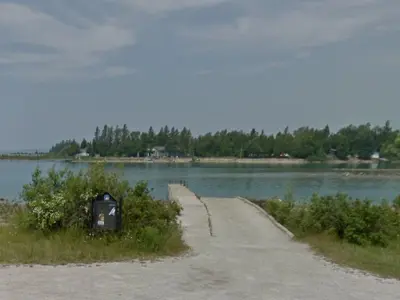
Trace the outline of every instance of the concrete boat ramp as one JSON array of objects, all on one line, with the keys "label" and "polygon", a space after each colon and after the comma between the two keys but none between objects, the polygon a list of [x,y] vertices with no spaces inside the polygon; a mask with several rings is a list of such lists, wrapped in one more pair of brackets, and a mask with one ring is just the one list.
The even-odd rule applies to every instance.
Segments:
[{"label": "concrete boat ramp", "polygon": [[185,187],[178,185],[169,185],[169,197],[178,200],[184,208],[181,220],[185,230],[185,239],[192,248],[192,253],[179,258],[169,258],[155,263],[112,263],[95,266],[62,266],[6,267],[0,269],[0,300],[68,300],[72,299],[121,300],[149,299],[179,300],[250,300],[273,299],[286,300],[333,300],[360,299],[393,300],[400,299],[400,282],[393,280],[384,280],[354,271],[342,269],[314,256],[305,245],[295,242],[259,210],[240,198],[198,198]]}]

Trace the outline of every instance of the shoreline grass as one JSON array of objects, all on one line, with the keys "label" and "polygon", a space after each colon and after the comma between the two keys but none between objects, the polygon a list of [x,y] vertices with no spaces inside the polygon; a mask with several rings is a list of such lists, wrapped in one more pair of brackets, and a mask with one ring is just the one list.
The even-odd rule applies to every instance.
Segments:
[{"label": "shoreline grass", "polygon": [[348,267],[369,273],[384,278],[391,278],[400,279],[400,228],[399,197],[390,205],[386,203],[374,205],[367,201],[353,200],[344,195],[339,194],[332,197],[321,197],[315,194],[309,203],[296,203],[292,199],[286,200],[272,199],[251,201],[265,210],[281,224],[290,230],[295,236],[295,240],[308,244],[317,255],[322,255],[326,260],[344,267]]},{"label": "shoreline grass", "polygon": [[392,241],[386,248],[374,246],[361,246],[348,243],[340,240],[331,235],[325,234],[320,234],[301,238],[298,238],[297,240],[308,244],[315,253],[321,255],[326,259],[341,266],[359,270],[384,278],[389,278],[400,279],[400,239]]},{"label": "shoreline grass", "polygon": [[162,246],[156,245],[156,241],[145,244],[138,243],[134,236],[122,239],[111,236],[105,236],[101,238],[93,238],[89,236],[83,230],[67,230],[47,235],[40,232],[35,232],[19,230],[10,226],[0,226],[0,264],[5,265],[53,265],[76,264],[85,264],[130,261],[138,259],[150,259],[161,257],[175,256],[185,252],[188,248],[182,240],[181,232],[177,231],[172,231],[168,237],[164,236],[165,240]]}]

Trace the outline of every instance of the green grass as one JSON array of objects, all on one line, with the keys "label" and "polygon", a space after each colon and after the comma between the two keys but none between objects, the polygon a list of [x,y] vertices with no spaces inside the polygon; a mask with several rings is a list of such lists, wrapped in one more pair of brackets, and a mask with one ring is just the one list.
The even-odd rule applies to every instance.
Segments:
[{"label": "green grass", "polygon": [[[28,213],[24,206],[7,203],[0,203],[0,265],[21,264],[59,265],[73,263],[80,264],[125,261],[130,261],[136,259],[153,259],[168,256],[174,256],[184,253],[188,248],[182,237],[182,230],[180,226],[169,226],[162,229],[150,226],[142,226],[139,231],[131,231],[120,234],[111,234],[94,237],[86,230],[63,229],[46,233],[39,230],[29,229],[23,226]],[[163,205],[168,203],[162,202]]]},{"label": "green grass", "polygon": [[19,228],[17,225],[24,216],[24,207],[3,203],[0,206],[0,264],[25,264],[58,265],[73,263],[82,264],[107,262],[130,261],[136,259],[151,259],[168,256],[175,256],[185,252],[188,248],[182,237],[182,232],[179,226],[173,227],[167,232],[160,233],[151,228],[140,235],[134,233],[120,237],[116,235],[111,235],[93,238],[86,231],[68,229],[46,234],[40,231],[36,231]]},{"label": "green grass", "polygon": [[183,242],[179,231],[173,231],[167,236],[161,237],[164,239],[162,247],[154,247],[153,249],[151,244],[139,244],[135,237],[129,238],[126,237],[122,239],[109,236],[105,236],[101,238],[93,238],[84,232],[71,230],[64,231],[47,235],[40,232],[25,231],[16,229],[10,226],[0,226],[0,264],[42,264],[46,265],[51,264],[86,263],[92,263],[124,261],[129,261],[135,259],[151,259],[156,257],[177,255],[187,250],[187,246]]},{"label": "green grass", "polygon": [[395,278],[400,279],[400,240],[394,241],[391,242],[388,247],[384,248],[373,246],[360,246],[344,242],[326,234],[321,234],[319,235],[310,236],[298,239],[299,241],[307,243],[317,253],[322,255],[327,259],[339,265],[353,268],[369,272],[385,278]]},{"label": "green grass", "polygon": [[22,208],[22,206],[17,204],[11,204],[6,202],[4,203],[0,203],[0,225],[3,224],[10,222],[18,212],[20,212]]},{"label": "green grass", "polygon": [[173,227],[167,232],[160,233],[151,228],[140,235],[133,234],[121,236],[113,235],[105,235],[101,237],[91,237],[86,230],[78,230],[68,229],[46,234],[40,231],[36,231],[19,228],[17,225],[24,216],[23,207],[4,203],[0,205],[0,264],[29,264],[56,265],[72,263],[82,264],[107,262],[128,261],[136,259],[153,259],[158,257],[175,256],[185,252],[189,248],[183,241],[181,230],[179,226]]}]

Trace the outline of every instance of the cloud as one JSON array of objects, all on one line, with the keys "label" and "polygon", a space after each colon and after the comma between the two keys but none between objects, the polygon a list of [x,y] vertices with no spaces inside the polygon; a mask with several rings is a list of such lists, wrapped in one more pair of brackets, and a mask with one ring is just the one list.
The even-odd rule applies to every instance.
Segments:
[{"label": "cloud", "polygon": [[[204,7],[210,7],[221,4],[231,0],[122,0],[124,3],[144,11],[151,14],[156,14],[165,12],[176,11],[189,8]],[[118,2],[118,0],[114,0],[114,2]]]},{"label": "cloud", "polygon": [[[78,72],[87,67],[93,67],[102,64],[104,56],[111,52],[135,44],[135,35],[132,29],[120,27],[111,20],[101,23],[97,23],[88,19],[83,27],[80,19],[79,25],[63,23],[53,16],[31,8],[25,5],[9,3],[0,3],[0,46],[8,46],[9,50],[0,50],[0,65],[8,65],[35,64],[37,68],[42,68],[42,73],[49,74],[53,71],[55,76],[60,72],[64,72],[64,76]],[[27,45],[44,48],[49,51],[18,51],[12,49],[12,45]],[[15,74],[16,70],[9,72]]]},{"label": "cloud", "polygon": [[[232,0],[98,0],[95,9],[70,2],[60,2],[44,7],[42,1],[36,0],[32,2],[14,3],[10,0],[0,3],[0,69],[0,74],[21,78],[35,79],[40,81],[55,79],[81,78],[85,76],[92,78],[132,75],[137,69],[133,66],[118,66],[124,58],[120,56],[118,51],[136,45],[138,27],[144,27],[158,16],[190,8],[210,7]],[[113,59],[118,62],[114,67]]]},{"label": "cloud", "polygon": [[[1,72],[0,71],[0,76],[9,76],[20,79],[26,79],[32,82],[41,83],[52,81],[81,81],[105,78],[111,78],[132,75],[137,73],[136,69],[120,66],[102,67],[98,67],[94,69],[90,68],[87,69],[83,68],[78,72],[76,68],[68,70],[64,68],[32,68],[24,66],[22,67],[17,67]],[[0,62],[0,68],[1,66],[1,60]]]},{"label": "cloud", "polygon": [[245,77],[263,74],[273,69],[280,69],[288,67],[290,63],[286,61],[267,61],[256,65],[252,64],[243,64],[239,66],[229,66],[224,68],[220,68],[216,70],[210,69],[203,69],[199,70],[194,73],[195,76],[207,77],[213,75],[228,77]]},{"label": "cloud", "polygon": [[26,64],[43,63],[45,63],[56,59],[57,56],[53,55],[48,55],[29,53],[1,53],[0,51],[0,65]]},{"label": "cloud", "polygon": [[212,74],[216,72],[215,71],[210,69],[202,69],[204,70],[199,70],[194,73],[194,75],[199,76],[207,76]]},{"label": "cloud", "polygon": [[[160,59],[183,56],[193,57],[191,74],[209,75],[210,71],[205,67],[211,61],[218,61],[217,65],[212,64],[212,73],[220,74],[220,66],[234,64],[233,68],[248,65],[249,70],[243,73],[256,73],[271,68],[267,61],[288,61],[288,55],[294,59],[304,59],[313,53],[312,49],[374,33],[383,35],[397,28],[400,15],[400,2],[396,0],[290,0],[284,1],[244,0],[97,0],[95,6],[72,1],[56,1],[54,5],[44,5],[46,0],[19,0],[20,5],[8,0],[0,0],[0,74],[41,80],[79,78],[94,78],[124,76],[136,73],[137,66],[132,62],[152,67]],[[158,55],[158,60],[151,57],[158,45],[167,45]],[[204,65],[196,66],[196,58],[204,58]],[[221,50],[223,64],[215,50]],[[131,51],[137,44],[141,44],[137,51]]]},{"label": "cloud", "polygon": [[136,70],[131,68],[129,68],[122,66],[113,66],[105,69],[100,75],[100,77],[109,77],[109,78],[121,76],[130,75],[136,73]]},{"label": "cloud", "polygon": [[282,9],[268,10],[266,6],[262,6],[262,9],[244,10],[244,13],[222,24],[200,26],[196,28],[184,28],[180,34],[193,40],[206,41],[211,42],[218,46],[222,45],[229,46],[252,47],[256,46],[277,51],[316,47],[338,42],[344,41],[382,25],[395,21],[400,15],[400,2],[389,0],[384,2],[372,0],[321,0],[317,1],[290,1],[291,5]]},{"label": "cloud", "polygon": [[272,61],[268,62],[264,62],[256,65],[248,65],[242,66],[239,68],[225,72],[226,76],[240,77],[257,76],[265,73],[273,69],[280,69],[288,67],[291,64],[287,61]]}]

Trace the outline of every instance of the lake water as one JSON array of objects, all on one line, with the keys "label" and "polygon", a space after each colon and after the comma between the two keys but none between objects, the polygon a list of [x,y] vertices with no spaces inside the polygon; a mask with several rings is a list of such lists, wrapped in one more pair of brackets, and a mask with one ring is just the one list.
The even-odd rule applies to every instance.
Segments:
[{"label": "lake water", "polygon": [[[328,169],[323,170],[310,167],[298,166],[290,166],[274,167],[262,165],[222,165],[140,164],[126,164],[123,169],[109,165],[107,169],[113,169],[120,173],[133,184],[140,180],[147,180],[153,191],[154,198],[165,199],[167,194],[167,185],[172,181],[186,180],[190,189],[201,196],[211,196],[226,197],[241,196],[261,199],[273,196],[283,197],[290,189],[297,199],[308,199],[314,191],[325,195],[343,191],[353,197],[363,198],[367,197],[374,200],[378,200],[383,198],[391,200],[400,194],[400,177],[347,177]],[[11,199],[17,199],[23,184],[30,182],[32,172],[38,166],[44,171],[54,166],[58,169],[66,167],[76,170],[87,168],[87,164],[72,164],[59,162],[39,161],[4,161],[0,162],[0,197]]]}]

